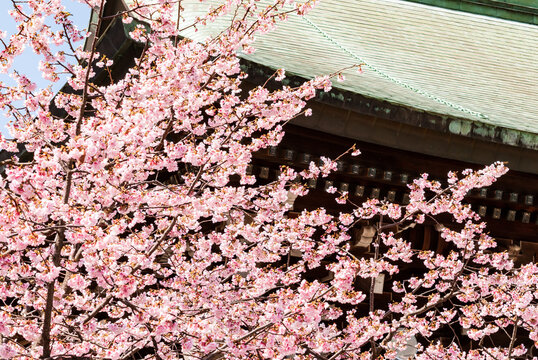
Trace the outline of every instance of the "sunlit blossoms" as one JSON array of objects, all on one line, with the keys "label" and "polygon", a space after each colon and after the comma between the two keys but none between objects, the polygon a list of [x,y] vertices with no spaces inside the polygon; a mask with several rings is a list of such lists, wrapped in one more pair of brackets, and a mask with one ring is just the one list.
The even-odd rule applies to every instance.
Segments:
[{"label": "sunlit blossoms", "polygon": [[[447,187],[425,175],[410,186],[410,204],[403,206],[373,199],[349,209],[347,194],[334,191],[335,199],[349,210],[333,214],[321,208],[289,216],[289,196],[306,196],[308,179],[326,176],[336,169],[336,162],[326,157],[302,171],[282,167],[278,179],[262,186],[247,170],[253,153],[278,144],[284,135],[284,125],[293,118],[312,113],[304,106],[321,90],[329,91],[333,75],[324,75],[292,88],[282,85],[284,70],[275,71],[271,88],[260,86],[246,91],[237,53],[253,51],[254,36],[271,30],[290,13],[306,14],[315,1],[273,0],[268,1],[226,0],[189,26],[208,26],[221,16],[230,16],[230,27],[202,44],[179,37],[176,24],[178,1],[136,1],[132,11],[118,14],[118,19],[131,26],[130,38],[145,44],[142,54],[120,80],[106,83],[95,81],[94,72],[110,70],[116,64],[96,51],[97,40],[75,26],[59,0],[14,1],[11,15],[19,24],[17,33],[5,38],[0,53],[0,71],[10,73],[16,82],[0,88],[0,105],[11,118],[11,140],[0,138],[0,147],[14,154],[1,164],[0,191],[0,359],[284,359],[349,359],[394,358],[413,341],[417,359],[504,359],[535,355],[538,342],[538,265],[514,266],[507,253],[494,253],[495,244],[478,215],[462,202],[469,190],[490,185],[508,170],[499,162],[475,172],[449,173]],[[444,213],[454,221],[441,229],[441,237],[452,246],[448,255],[414,249],[400,230]],[[55,82],[66,72],[72,91],[53,94],[48,88],[38,89],[31,78],[11,72],[11,65],[27,46],[40,55],[43,78]],[[372,301],[376,280],[399,274],[402,264],[419,262],[423,272],[392,284],[393,301],[385,308]],[[351,250],[352,230],[365,220],[372,224],[374,256],[361,258]],[[95,31],[103,30],[103,0],[84,1],[96,11]],[[441,342],[439,333],[458,328],[449,344]],[[491,343],[490,336],[506,332],[506,342]],[[353,147],[345,156],[360,154]],[[89,42],[83,51],[82,39]]]}]

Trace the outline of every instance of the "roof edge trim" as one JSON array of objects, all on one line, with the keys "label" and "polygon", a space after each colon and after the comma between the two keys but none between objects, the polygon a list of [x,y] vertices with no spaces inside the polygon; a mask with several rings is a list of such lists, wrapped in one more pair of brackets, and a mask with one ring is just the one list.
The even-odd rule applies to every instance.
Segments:
[{"label": "roof edge trim", "polygon": [[538,6],[534,5],[528,0],[506,0],[502,1],[498,0],[404,0],[407,1],[453,10],[497,18],[529,24],[538,25]]}]

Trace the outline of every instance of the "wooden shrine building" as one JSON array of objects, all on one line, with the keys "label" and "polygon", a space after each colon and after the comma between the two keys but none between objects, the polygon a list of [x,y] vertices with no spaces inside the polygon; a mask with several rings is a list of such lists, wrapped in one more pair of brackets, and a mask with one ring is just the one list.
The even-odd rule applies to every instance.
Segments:
[{"label": "wooden shrine building", "polygon": [[[407,183],[424,172],[442,181],[449,170],[480,167],[498,160],[508,162],[511,171],[491,187],[468,195],[467,200],[488,223],[491,235],[520,262],[536,261],[538,254],[538,73],[538,5],[524,0],[495,1],[437,0],[342,0],[337,2],[324,0],[304,18],[292,16],[275,31],[260,37],[255,44],[257,52],[242,57],[250,86],[262,83],[278,68],[285,68],[288,75],[284,84],[292,85],[318,74],[332,73],[355,64],[361,64],[362,74],[353,69],[343,72],[347,79],[329,93],[322,93],[310,104],[314,116],[298,119],[288,126],[286,136],[280,146],[258,154],[251,170],[262,181],[276,177],[279,166],[285,164],[300,168],[323,155],[336,156],[356,142],[362,153],[361,157],[340,161],[337,172],[326,180],[310,183],[311,195],[294,203],[295,209],[336,206],[324,189],[333,186],[349,192],[357,202],[372,197],[403,203],[407,202]],[[121,77],[127,66],[140,51],[140,45],[128,37],[136,22],[126,25],[118,19],[108,22],[99,36],[99,51],[115,60],[114,77]],[[432,223],[412,229],[408,235],[418,248],[443,251],[445,245]],[[182,1],[186,21],[202,14],[207,6],[195,1]],[[225,25],[224,21],[183,34],[198,41]],[[127,10],[131,0],[108,0],[104,16]]]},{"label": "wooden shrine building", "polygon": [[[322,207],[339,212],[332,194],[325,192],[330,185],[349,193],[352,201],[357,204],[369,198],[378,198],[405,204],[408,200],[408,182],[426,172],[443,183],[449,170],[477,169],[497,161],[507,162],[511,171],[492,186],[468,194],[466,201],[487,221],[489,232],[497,241],[499,250],[507,250],[516,263],[537,262],[538,253],[538,69],[538,4],[532,0],[411,0],[341,0],[322,1],[304,18],[293,15],[275,31],[259,37],[255,43],[256,53],[242,56],[243,70],[248,73],[246,88],[262,84],[279,68],[284,68],[288,74],[283,84],[293,86],[316,75],[333,73],[354,65],[361,65],[362,74],[355,69],[344,71],[345,82],[334,82],[332,92],[320,94],[309,104],[314,116],[299,118],[287,126],[286,135],[279,146],[256,154],[250,170],[262,183],[275,179],[282,163],[300,169],[323,156],[336,157],[355,143],[361,151],[361,156],[339,160],[337,171],[327,178],[309,182],[310,194],[294,201],[294,211]],[[120,79],[143,47],[128,36],[138,21],[127,24],[118,19],[107,22],[100,35],[98,51],[115,60],[112,77]],[[434,223],[427,221],[422,225],[407,229],[403,236],[411,241],[414,248],[448,254],[450,247],[443,239]],[[372,225],[365,221],[353,234],[353,251],[364,257],[373,256],[370,244],[376,233]],[[389,303],[396,298],[390,289],[391,278],[377,279],[374,290],[376,304]],[[183,13],[186,23],[205,12],[207,6],[195,0],[182,0]],[[224,19],[207,27],[200,27],[197,32],[184,32],[184,36],[201,41],[227,24]],[[105,16],[128,10],[132,0],[107,0]],[[413,263],[400,268],[402,277],[424,273],[420,265]],[[330,274],[322,269],[310,275],[321,280],[330,280]]]}]

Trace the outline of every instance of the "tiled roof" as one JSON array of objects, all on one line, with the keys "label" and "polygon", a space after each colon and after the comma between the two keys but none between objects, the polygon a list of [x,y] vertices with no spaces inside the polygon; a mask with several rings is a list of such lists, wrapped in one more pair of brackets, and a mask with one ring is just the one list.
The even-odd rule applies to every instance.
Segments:
[{"label": "tiled roof", "polygon": [[[359,57],[372,67],[363,67],[364,73],[360,75],[356,70],[346,71],[346,82],[334,84],[339,88],[429,112],[471,120],[476,125],[484,124],[486,129],[491,126],[514,130],[534,148],[537,142],[538,124],[538,26],[398,0],[323,0],[307,15],[308,21],[296,15],[292,16],[275,31],[259,37],[255,45],[257,52],[244,58],[269,67],[280,68],[304,77],[333,72],[357,63]],[[187,23],[205,11],[207,5],[195,0],[183,0],[184,14]],[[226,22],[221,19],[219,24],[213,24],[196,32],[186,31],[184,35],[202,41],[211,33],[218,31]]]}]

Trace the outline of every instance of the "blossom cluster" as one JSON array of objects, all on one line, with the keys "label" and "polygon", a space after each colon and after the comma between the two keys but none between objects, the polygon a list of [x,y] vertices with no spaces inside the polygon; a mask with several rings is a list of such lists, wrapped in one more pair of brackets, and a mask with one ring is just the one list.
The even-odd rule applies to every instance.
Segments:
[{"label": "blossom cluster", "polygon": [[[363,359],[378,356],[395,359],[412,337],[419,339],[415,355],[422,359],[495,359],[521,356],[538,343],[538,267],[535,263],[516,268],[506,253],[493,253],[494,243],[480,219],[463,201],[467,191],[489,185],[508,170],[499,162],[480,171],[449,175],[447,188],[425,176],[412,183],[410,204],[403,206],[373,199],[334,215],[322,208],[290,215],[289,197],[308,195],[307,179],[327,176],[336,169],[336,161],[326,158],[300,171],[283,167],[277,180],[261,186],[247,170],[254,153],[281,142],[285,124],[297,116],[310,114],[305,107],[318,91],[331,89],[331,76],[319,76],[294,88],[258,86],[246,91],[237,53],[252,48],[255,36],[271,30],[292,11],[304,16],[315,1],[271,0],[269,5],[258,1],[226,0],[189,26],[209,26],[218,17],[233,15],[229,27],[202,44],[180,37],[176,18],[180,1],[135,1],[130,11],[117,15],[118,20],[135,25],[129,36],[144,44],[144,51],[121,80],[104,85],[96,81],[96,73],[116,65],[96,51],[97,37],[89,37],[85,49],[79,43],[88,36],[76,28],[59,0],[15,1],[11,14],[20,27],[0,51],[0,71],[9,72],[14,61],[27,45],[42,57],[41,70],[45,78],[55,82],[67,70],[72,91],[53,95],[48,88],[40,89],[23,74],[14,74],[16,86],[1,85],[0,105],[13,118],[10,127],[13,140],[0,139],[0,147],[13,155],[2,163],[0,182],[0,357],[5,359],[70,358],[115,359],[143,358],[164,359],[281,359],[292,356],[305,359]],[[440,215],[449,214],[457,226],[443,228],[441,236],[453,246],[448,256],[414,249],[399,230]],[[403,264],[421,262],[425,274],[393,282],[394,301],[385,309],[373,302],[375,281],[398,275]],[[372,257],[362,257],[353,252],[353,230],[366,223],[375,226]],[[436,341],[438,333],[458,326],[477,346],[472,349]],[[502,329],[525,334],[526,342],[511,337],[506,345],[484,341]],[[84,0],[97,14],[96,32],[102,31],[104,0]],[[68,43],[73,53],[56,52],[54,47]],[[347,194],[337,194],[339,203],[348,203]],[[285,71],[277,70],[274,80],[282,81]],[[329,275],[311,277],[316,270]],[[65,114],[60,117],[52,105]]]}]

